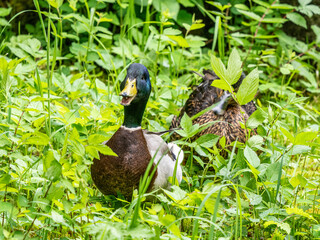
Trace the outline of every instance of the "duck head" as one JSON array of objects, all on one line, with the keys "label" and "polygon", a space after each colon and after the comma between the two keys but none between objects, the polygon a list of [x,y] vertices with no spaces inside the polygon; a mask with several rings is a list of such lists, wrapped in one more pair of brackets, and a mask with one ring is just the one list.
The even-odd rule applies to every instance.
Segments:
[{"label": "duck head", "polygon": [[123,105],[125,112],[124,121],[123,125],[130,128],[137,127],[141,125],[142,118],[149,96],[151,92],[151,84],[148,69],[143,65],[138,63],[134,63],[129,66],[127,70],[127,74],[125,78],[122,82],[120,86],[121,91],[119,95],[122,96],[121,105]]}]

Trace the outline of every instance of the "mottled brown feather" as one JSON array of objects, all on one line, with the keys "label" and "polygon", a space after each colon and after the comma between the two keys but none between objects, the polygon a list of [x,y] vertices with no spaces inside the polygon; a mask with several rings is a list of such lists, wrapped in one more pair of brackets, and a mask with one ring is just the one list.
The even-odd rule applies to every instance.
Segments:
[{"label": "mottled brown feather", "polygon": [[[91,169],[92,178],[96,186],[103,194],[110,195],[116,195],[120,193],[128,199],[131,198],[133,189],[138,187],[141,176],[143,176],[151,159],[147,144],[141,128],[131,131],[121,126],[114,135],[105,144],[111,148],[118,156],[111,156],[100,154],[100,160],[94,159]],[[156,172],[151,183],[149,188],[151,188],[154,180],[158,173]]]},{"label": "mottled brown feather", "polygon": [[[228,145],[237,139],[239,142],[245,142],[247,134],[244,129],[240,127],[240,122],[245,122],[248,118],[256,109],[256,107],[253,101],[252,101],[245,105],[241,106],[234,103],[229,105],[225,111],[224,115],[220,116],[216,115],[213,111],[210,111],[193,120],[193,124],[203,124],[214,121],[218,121],[206,129],[200,132],[192,138],[195,139],[204,134],[211,133],[217,135],[226,137],[226,144]],[[203,110],[220,101],[224,91],[211,85],[213,81],[220,78],[212,71],[210,70],[203,70],[203,81],[194,90],[190,95],[179,115],[173,118],[170,128],[178,128],[182,117],[186,113],[190,118]],[[232,86],[237,90],[245,76],[243,73],[238,82]],[[171,136],[173,140],[180,139],[179,135],[175,133]]]}]

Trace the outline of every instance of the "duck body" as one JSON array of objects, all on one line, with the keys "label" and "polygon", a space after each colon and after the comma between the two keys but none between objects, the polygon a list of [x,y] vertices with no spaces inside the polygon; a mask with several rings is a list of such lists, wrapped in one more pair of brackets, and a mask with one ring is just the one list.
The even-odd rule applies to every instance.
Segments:
[{"label": "duck body", "polygon": [[[218,88],[211,86],[213,81],[220,78],[212,71],[210,70],[204,70],[203,80],[194,90],[190,95],[178,117],[174,117],[171,124],[171,128],[175,128],[179,127],[182,116],[186,113],[190,117],[217,103],[217,106],[193,120],[193,124],[197,124],[202,125],[211,122],[215,122],[214,124],[196,134],[192,139],[195,139],[205,134],[211,133],[226,138],[226,144],[228,145],[235,141],[246,142],[247,131],[241,127],[240,122],[246,122],[249,117],[256,109],[256,107],[253,101],[250,102],[245,105],[241,106],[237,104],[228,96],[228,92]],[[246,75],[242,74],[238,82],[233,87],[237,89]],[[180,138],[178,134],[174,134],[172,139],[176,139]]]},{"label": "duck body", "polygon": [[143,65],[135,63],[129,66],[127,75],[120,87],[122,91],[120,94],[123,98],[120,104],[124,105],[124,120],[123,124],[105,144],[111,148],[118,156],[104,155],[100,153],[100,160],[94,159],[91,169],[91,174],[93,181],[97,187],[103,194],[110,195],[117,195],[120,193],[128,199],[132,196],[133,189],[138,187],[141,178],[145,173],[149,163],[153,161],[152,169],[156,169],[155,173],[149,186],[149,190],[159,188],[170,188],[168,177],[172,176],[176,167],[176,177],[179,183],[182,181],[182,172],[180,164],[183,159],[183,153],[179,147],[174,144],[167,144],[158,134],[146,131],[141,128],[141,121],[151,90],[151,85],[148,71]]}]

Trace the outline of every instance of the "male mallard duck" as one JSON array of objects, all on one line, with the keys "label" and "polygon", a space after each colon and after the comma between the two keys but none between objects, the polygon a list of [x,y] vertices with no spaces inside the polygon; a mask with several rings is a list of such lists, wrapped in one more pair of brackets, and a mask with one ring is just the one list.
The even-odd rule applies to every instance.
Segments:
[{"label": "male mallard duck", "polygon": [[119,192],[127,198],[131,197],[133,189],[138,187],[141,176],[143,176],[150,161],[154,159],[153,166],[156,170],[151,183],[148,189],[163,188],[170,188],[170,184],[167,177],[172,177],[176,166],[176,177],[179,183],[182,181],[182,172],[180,164],[183,159],[183,152],[178,146],[172,143],[167,144],[158,134],[141,129],[141,123],[143,115],[151,90],[151,84],[147,68],[143,64],[134,63],[129,66],[127,71],[127,75],[120,86],[122,99],[121,103],[124,107],[124,120],[123,124],[105,144],[111,148],[118,156],[112,156],[100,154],[100,160],[94,159],[91,169],[92,178],[96,186],[103,194],[110,195],[117,195]]},{"label": "male mallard duck", "polygon": [[[237,139],[237,141],[245,142],[247,134],[244,129],[240,126],[240,122],[246,121],[248,118],[256,109],[254,102],[252,101],[240,107],[234,100],[229,92],[212,86],[211,85],[213,81],[220,78],[211,70],[204,70],[203,75],[197,74],[203,78],[202,84],[201,82],[190,95],[179,115],[179,117],[174,117],[170,128],[175,128],[179,127],[181,119],[184,113],[191,117],[214,104],[218,104],[213,109],[193,120],[193,124],[197,124],[202,125],[213,121],[217,122],[199,133],[193,138],[197,138],[204,134],[211,133],[217,135],[226,137],[226,144],[228,145]],[[242,74],[240,78],[233,86],[233,87],[236,92],[246,75]],[[173,139],[179,138],[178,134],[174,134]]]}]

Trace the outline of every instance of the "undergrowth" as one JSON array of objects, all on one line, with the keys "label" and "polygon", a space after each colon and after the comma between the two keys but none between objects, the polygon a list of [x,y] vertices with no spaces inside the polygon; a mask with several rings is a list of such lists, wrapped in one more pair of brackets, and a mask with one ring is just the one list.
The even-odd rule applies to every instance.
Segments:
[{"label": "undergrowth", "polygon": [[[24,10],[10,17],[11,8],[0,8],[0,148],[0,239],[257,239],[320,239],[319,102],[320,31],[318,26],[312,25],[307,31],[314,31],[316,38],[301,41],[286,34],[282,26],[286,22],[308,28],[305,18],[320,15],[320,8],[309,1],[299,1],[299,6],[270,1],[226,1],[166,0],[141,1],[89,0],[34,0],[34,10]],[[228,158],[223,158],[215,145],[217,141],[226,150],[225,140],[209,135],[190,142],[192,135],[199,130],[199,126],[192,126],[192,120],[186,116],[183,120],[184,139],[176,143],[190,146],[186,154],[188,158],[183,168],[183,181],[180,186],[173,186],[172,191],[163,190],[144,194],[142,189],[135,191],[132,201],[128,202],[120,197],[102,195],[93,184],[90,173],[90,166],[99,153],[111,153],[101,143],[109,139],[122,123],[122,109],[119,98],[119,83],[124,79],[128,65],[133,62],[140,62],[149,69],[153,89],[143,119],[143,127],[152,131],[167,130],[174,115],[178,115],[193,86],[200,83],[201,79],[191,72],[214,68],[216,56],[226,63],[234,47],[242,60],[243,71],[248,73],[257,68],[260,80],[259,93],[255,100],[258,109],[243,127],[256,130],[257,134],[250,136],[245,144],[236,143]],[[31,14],[39,16],[37,22],[16,24],[20,15]],[[11,28],[14,23],[18,30]]]}]

